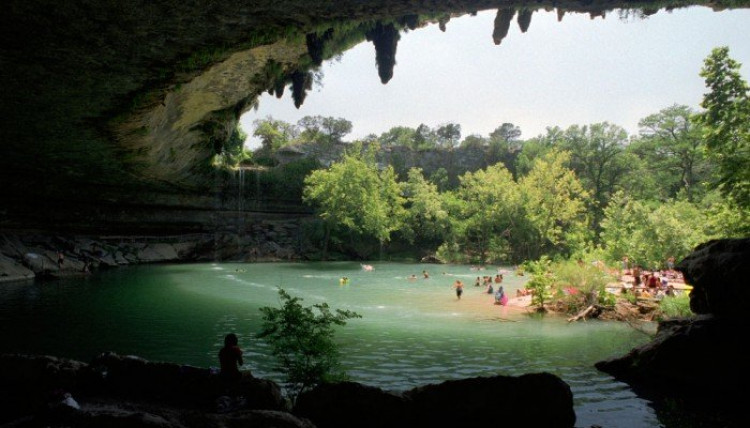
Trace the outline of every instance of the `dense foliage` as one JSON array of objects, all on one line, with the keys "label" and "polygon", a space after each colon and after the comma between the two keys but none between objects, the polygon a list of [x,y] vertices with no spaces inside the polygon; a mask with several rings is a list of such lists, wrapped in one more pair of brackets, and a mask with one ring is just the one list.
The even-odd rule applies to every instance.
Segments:
[{"label": "dense foliage", "polygon": [[[424,124],[414,128],[397,126],[379,135],[370,135],[358,144],[345,144],[343,138],[352,128],[346,119],[305,117],[294,126],[268,118],[256,123],[255,134],[264,138],[261,152],[269,155],[285,145],[312,145],[322,149],[310,152],[335,159],[329,168],[313,171],[305,180],[304,201],[314,207],[325,224],[324,254],[333,240],[339,252],[369,244],[410,246],[416,254],[433,253],[445,261],[477,263],[498,262],[519,263],[546,255],[552,258],[569,258],[595,252],[612,264],[627,255],[633,263],[650,268],[661,268],[669,256],[679,260],[698,244],[712,238],[746,236],[750,231],[750,101],[747,84],[740,77],[738,64],[730,59],[724,47],[712,51],[702,72],[709,90],[702,105],[706,110],[697,114],[687,106],[673,105],[640,120],[638,134],[629,136],[621,127],[606,122],[560,128],[550,126],[544,134],[522,141],[520,129],[511,123],[503,123],[487,136],[469,135],[462,140],[460,124],[448,123],[432,128]],[[451,160],[459,153],[481,159],[484,163],[460,170],[461,161],[437,166],[420,160],[444,152]],[[354,255],[370,254],[374,251],[353,251]]]}]

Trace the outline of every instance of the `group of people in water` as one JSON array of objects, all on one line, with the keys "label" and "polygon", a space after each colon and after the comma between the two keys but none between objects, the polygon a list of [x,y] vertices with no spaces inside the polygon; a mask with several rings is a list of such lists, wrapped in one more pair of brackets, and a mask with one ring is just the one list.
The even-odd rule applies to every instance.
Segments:
[{"label": "group of people in water", "polygon": [[[474,286],[477,287],[484,286],[486,294],[494,294],[494,304],[499,305],[507,305],[508,299],[504,292],[504,288],[501,284],[503,280],[503,275],[499,273],[494,277],[486,275],[482,277],[477,276]],[[453,285],[458,300],[460,300],[463,293],[464,284],[460,279],[456,279]],[[494,289],[493,282],[497,285],[497,290]]]}]

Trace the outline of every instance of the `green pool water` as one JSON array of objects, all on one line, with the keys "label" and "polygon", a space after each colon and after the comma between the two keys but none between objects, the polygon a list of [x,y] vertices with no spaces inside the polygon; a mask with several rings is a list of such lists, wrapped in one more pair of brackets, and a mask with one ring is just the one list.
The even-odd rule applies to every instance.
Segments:
[{"label": "green pool water", "polygon": [[[624,353],[650,338],[622,323],[593,321],[569,323],[562,318],[530,316],[523,308],[493,305],[493,297],[473,285],[475,277],[504,272],[503,287],[511,297],[526,279],[515,275],[509,267],[489,267],[481,272],[468,266],[373,263],[374,269],[366,273],[357,262],[328,263],[209,264],[142,266],[113,269],[82,278],[43,282],[0,284],[0,315],[2,352],[22,352],[48,354],[88,361],[105,350],[140,356],[153,361],[166,361],[205,367],[218,365],[217,356],[225,334],[232,331],[239,335],[247,367],[257,376],[280,381],[282,376],[273,371],[268,345],[254,337],[260,326],[260,306],[279,306],[278,286],[303,299],[305,306],[326,301],[332,308],[351,309],[362,315],[338,331],[344,365],[352,380],[394,391],[452,379],[499,374],[510,375],[542,371],[556,373],[572,387],[576,408],[577,426],[632,427],[661,426],[648,402],[636,396],[628,386],[593,368],[595,361]],[[451,285],[459,278],[467,285],[459,301]],[[350,278],[348,286],[338,284],[342,275]],[[426,268],[431,278],[423,279],[421,273]]]}]

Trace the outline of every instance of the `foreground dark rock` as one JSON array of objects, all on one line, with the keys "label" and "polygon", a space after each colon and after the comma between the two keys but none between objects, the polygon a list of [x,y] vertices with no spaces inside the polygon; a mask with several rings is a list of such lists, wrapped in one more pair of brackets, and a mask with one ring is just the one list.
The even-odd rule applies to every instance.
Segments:
[{"label": "foreground dark rock", "polygon": [[[498,426],[497,414],[503,414],[503,425],[509,426],[572,427],[575,421],[570,387],[557,377],[548,373],[529,374],[517,377],[499,376],[451,381],[416,388],[399,395],[352,382],[322,385],[300,397],[295,408],[290,412],[278,386],[274,382],[245,375],[239,384],[227,385],[208,369],[169,363],[150,362],[138,357],[105,353],[95,358],[90,364],[49,356],[0,354],[0,421],[16,427],[59,426],[92,427],[110,426],[125,427],[227,427],[233,426],[295,428],[328,427],[422,427],[444,426],[447,422],[459,426],[485,427]],[[544,412],[536,411],[538,403],[544,403]]]},{"label": "foreground dark rock", "polygon": [[[569,385],[550,373],[534,373],[517,377],[505,376],[482,377],[451,381],[415,388],[398,395],[351,382],[322,385],[300,397],[293,413],[312,420],[319,428],[368,427],[430,427],[445,426],[498,427],[501,420],[503,426],[562,427],[572,427],[577,419],[573,410],[573,399]],[[538,412],[538,403],[544,403],[544,412]]]},{"label": "foreground dark rock", "polygon": [[690,305],[692,311],[698,314],[712,314],[719,318],[727,319],[742,323],[748,323],[747,312],[747,306],[750,301],[750,239],[725,239],[710,241],[700,245],[676,267],[684,274],[686,282],[694,286],[691,296]]},{"label": "foreground dark rock", "polygon": [[630,351],[627,355],[596,363],[596,367],[630,384],[637,391],[663,408],[679,403],[690,413],[708,415],[723,426],[748,426],[750,419],[746,409],[745,394],[737,393],[746,389],[750,379],[744,348],[750,335],[746,309],[750,283],[750,239],[729,239],[708,242],[697,247],[695,251],[678,264],[677,268],[685,275],[686,282],[694,286],[691,296],[691,310],[703,315],[694,318],[661,322],[654,341]]}]

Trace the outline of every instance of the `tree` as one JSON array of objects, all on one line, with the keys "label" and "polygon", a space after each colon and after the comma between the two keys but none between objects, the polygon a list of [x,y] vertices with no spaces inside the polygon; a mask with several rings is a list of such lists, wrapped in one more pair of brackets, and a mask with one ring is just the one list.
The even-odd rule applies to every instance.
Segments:
[{"label": "tree", "polygon": [[619,192],[613,198],[611,203],[605,210],[605,217],[602,223],[602,243],[607,251],[611,260],[619,260],[626,255],[633,263],[650,268],[660,269],[667,257],[674,257],[679,260],[688,254],[698,244],[708,239],[708,220],[698,207],[686,201],[670,201],[654,205],[650,205],[642,201],[632,199]]},{"label": "tree", "polygon": [[282,302],[281,308],[261,307],[263,322],[257,337],[270,343],[272,355],[277,359],[276,369],[285,375],[285,379],[293,404],[301,393],[320,383],[346,379],[346,375],[340,367],[338,347],[334,341],[334,326],[344,326],[349,318],[362,318],[358,313],[338,309],[332,312],[327,303],[315,304],[308,308],[301,305],[302,298],[293,297],[284,290],[279,288],[279,296]]},{"label": "tree", "polygon": [[583,233],[586,228],[585,206],[584,202],[587,195],[574,172],[565,166],[569,159],[569,153],[553,150],[535,160],[530,172],[519,180],[525,222],[527,226],[517,234],[515,241],[517,250],[523,249],[524,258],[531,259],[546,253],[561,252],[581,244],[584,240]]},{"label": "tree", "polygon": [[408,180],[403,186],[403,192],[406,199],[406,224],[404,234],[411,243],[416,239],[420,240],[435,241],[441,240],[446,237],[450,226],[450,220],[441,196],[436,185],[428,181],[424,178],[421,168],[411,168],[408,172]]},{"label": "tree", "polygon": [[673,198],[682,190],[688,201],[693,201],[696,188],[700,182],[707,179],[707,166],[704,154],[705,147],[700,128],[691,119],[694,114],[692,110],[686,106],[674,105],[648,116],[639,122],[640,132],[640,138],[633,142],[629,149],[645,160],[648,167],[648,173],[657,177],[656,183],[666,190],[664,197]]},{"label": "tree", "polygon": [[508,169],[515,175],[517,174],[515,159],[521,149],[521,142],[519,138],[521,135],[521,129],[511,123],[504,123],[489,134],[489,139],[488,144],[489,149],[488,158],[490,163],[503,162]]},{"label": "tree", "polygon": [[351,132],[352,128],[352,123],[346,119],[340,118],[317,116],[305,116],[298,121],[298,125],[301,130],[300,139],[304,142],[311,142],[321,144],[331,144],[340,143],[345,135]]},{"label": "tree", "polygon": [[519,216],[520,204],[518,187],[509,171],[501,164],[495,164],[483,170],[464,174],[460,179],[461,183],[449,207],[453,221],[453,240],[471,256],[472,261],[482,263],[489,259],[506,260],[510,255],[508,237],[513,233],[514,222]]},{"label": "tree", "polygon": [[416,130],[412,128],[401,126],[396,126],[381,134],[379,140],[383,147],[393,147],[398,146],[415,148],[415,140]]},{"label": "tree", "polygon": [[460,140],[461,136],[461,125],[453,123],[447,123],[440,126],[435,132],[437,136],[438,147],[448,148],[452,148],[457,146]]},{"label": "tree", "polygon": [[460,147],[465,148],[470,148],[479,149],[487,147],[489,141],[480,135],[476,134],[472,134],[466,137],[465,137],[463,141],[461,142]]},{"label": "tree", "polygon": [[563,130],[558,127],[546,127],[546,134],[537,136],[524,142],[521,150],[516,159],[515,169],[518,176],[522,176],[528,173],[531,169],[535,159],[543,155],[554,147],[558,145],[563,138]]},{"label": "tree", "polygon": [[270,115],[264,119],[258,119],[253,122],[254,127],[253,136],[260,138],[262,147],[267,154],[270,155],[280,148],[292,142],[298,136],[298,129],[293,125],[283,121],[273,119]]},{"label": "tree", "polygon": [[624,157],[624,150],[628,140],[627,132],[618,126],[605,122],[580,127],[576,125],[567,128],[560,143],[561,148],[570,152],[570,166],[574,170],[589,193],[588,208],[592,214],[591,218],[593,231],[598,231],[603,212],[612,194],[618,189],[629,169]]},{"label": "tree", "polygon": [[740,64],[729,57],[728,47],[714,48],[704,62],[704,66],[700,73],[710,91],[704,95],[701,106],[706,110],[697,117],[697,122],[703,125],[708,154],[717,163],[720,187],[723,194],[729,197],[741,207],[750,208],[750,89],[739,73]]},{"label": "tree", "polygon": [[551,290],[552,286],[555,281],[555,276],[551,269],[551,261],[545,255],[536,261],[530,261],[524,264],[525,268],[524,270],[530,273],[532,277],[526,285],[526,288],[532,290],[532,305],[536,306],[538,312],[546,312],[545,304],[552,299],[552,295]]},{"label": "tree", "polygon": [[424,124],[420,124],[415,130],[414,143],[414,148],[419,150],[422,149],[430,149],[438,147],[438,138],[435,131],[434,131],[428,126]]},{"label": "tree", "polygon": [[490,140],[500,143],[505,143],[508,147],[509,151],[514,151],[521,148],[517,144],[522,133],[520,128],[511,123],[504,123],[499,127],[497,128],[489,134]]},{"label": "tree", "polygon": [[376,238],[382,243],[389,241],[391,233],[401,227],[405,214],[403,206],[404,202],[393,168],[389,166],[379,172],[375,159],[376,147],[370,146],[367,152],[362,153],[360,146],[354,146],[350,153],[345,153],[341,161],[333,163],[329,169],[313,171],[305,180],[305,188],[303,194],[304,201],[317,207],[319,216],[325,221],[326,227],[324,242],[324,254],[326,253],[332,227],[341,226],[353,232],[368,234]]},{"label": "tree", "polygon": [[252,152],[246,150],[244,145],[247,135],[242,129],[238,123],[227,142],[224,145],[224,154],[227,158],[228,163],[235,166],[244,160],[252,158]]}]

